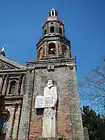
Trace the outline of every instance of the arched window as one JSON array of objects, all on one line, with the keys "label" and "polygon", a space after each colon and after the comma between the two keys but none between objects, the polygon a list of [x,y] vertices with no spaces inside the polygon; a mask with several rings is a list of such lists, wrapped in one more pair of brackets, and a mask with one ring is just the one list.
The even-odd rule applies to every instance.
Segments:
[{"label": "arched window", "polygon": [[11,81],[10,83],[10,87],[9,94],[15,94],[16,86],[17,82],[16,84],[16,81]]},{"label": "arched window", "polygon": [[44,30],[44,35],[47,34],[47,29]]},{"label": "arched window", "polygon": [[63,45],[62,46],[62,55],[64,56],[67,50],[67,46]]},{"label": "arched window", "polygon": [[53,33],[54,33],[54,27],[52,25],[50,28],[50,32]]},{"label": "arched window", "polygon": [[54,43],[50,43],[49,46],[49,54],[51,54],[55,55],[56,51],[56,47]]},{"label": "arched window", "polygon": [[57,16],[57,11],[55,11],[55,16]]},{"label": "arched window", "polygon": [[59,32],[62,36],[62,28],[59,28]]},{"label": "arched window", "polygon": [[52,16],[54,16],[54,11],[52,11]]},{"label": "arched window", "polygon": [[49,13],[49,16],[51,16],[51,10]]}]

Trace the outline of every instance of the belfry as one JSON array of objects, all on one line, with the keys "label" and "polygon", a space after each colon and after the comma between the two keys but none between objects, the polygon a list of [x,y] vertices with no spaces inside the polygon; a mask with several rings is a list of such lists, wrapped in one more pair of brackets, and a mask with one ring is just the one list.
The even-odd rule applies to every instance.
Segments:
[{"label": "belfry", "polygon": [[62,57],[68,58],[72,55],[69,54],[71,53],[70,50],[70,41],[66,38],[65,33],[64,24],[62,20],[58,18],[58,14],[56,10],[54,9],[50,10],[50,11],[46,21],[44,23],[42,29],[42,37],[37,44],[37,60],[45,58]]},{"label": "belfry", "polygon": [[65,35],[64,23],[58,16],[58,11],[52,8],[49,12],[48,16],[42,27],[42,34],[41,38],[36,45],[36,61],[27,61],[26,65],[20,64],[12,60],[1,54],[0,57],[0,140],[44,140],[48,140],[52,139],[55,140],[61,139],[60,140],[66,139],[71,140],[84,140],[84,131],[82,123],[82,120],[80,108],[80,101],[78,93],[77,81],[76,76],[76,58],[71,55],[71,46],[70,42]]}]

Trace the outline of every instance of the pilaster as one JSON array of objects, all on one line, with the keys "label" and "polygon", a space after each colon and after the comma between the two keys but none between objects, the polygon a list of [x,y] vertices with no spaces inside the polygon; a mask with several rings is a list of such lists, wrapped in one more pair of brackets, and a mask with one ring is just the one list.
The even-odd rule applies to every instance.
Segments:
[{"label": "pilaster", "polygon": [[23,98],[22,110],[21,114],[20,125],[19,129],[18,140],[28,140],[29,136],[29,132],[30,118],[31,113],[32,99],[33,91],[34,75],[34,71],[30,70],[27,70],[26,74],[25,87]]},{"label": "pilaster", "polygon": [[73,67],[72,68],[72,86],[71,84],[72,90],[71,88],[72,94],[71,101],[70,101],[72,106],[71,107],[71,112],[72,126],[73,140],[79,139],[80,140],[84,140],[84,132],[83,128],[82,119],[80,108],[80,99],[78,94],[78,90],[77,86],[78,87],[77,83],[76,74],[76,66],[75,66]]}]

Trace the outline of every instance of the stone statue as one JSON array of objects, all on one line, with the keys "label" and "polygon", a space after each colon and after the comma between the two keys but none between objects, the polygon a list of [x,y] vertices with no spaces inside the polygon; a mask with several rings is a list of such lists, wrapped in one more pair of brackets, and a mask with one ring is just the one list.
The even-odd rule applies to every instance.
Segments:
[{"label": "stone statue", "polygon": [[0,53],[1,53],[1,55],[5,56],[5,45],[3,45],[3,46]]},{"label": "stone statue", "polygon": [[44,88],[44,101],[45,101],[44,105],[44,109],[43,122],[43,131],[42,133],[43,137],[55,137],[56,135],[56,111],[57,95],[57,90],[56,85],[55,87],[52,80],[48,80],[47,86]]}]

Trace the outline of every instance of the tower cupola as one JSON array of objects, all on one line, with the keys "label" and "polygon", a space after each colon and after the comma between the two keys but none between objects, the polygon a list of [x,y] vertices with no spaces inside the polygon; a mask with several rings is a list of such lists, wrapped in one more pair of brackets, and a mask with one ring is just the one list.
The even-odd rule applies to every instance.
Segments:
[{"label": "tower cupola", "polygon": [[54,33],[54,34],[58,34],[62,35],[66,34],[64,32],[64,25],[62,20],[58,18],[58,15],[57,10],[53,9],[52,8],[49,12],[48,16],[46,20],[43,25],[42,30],[42,36],[44,36],[50,34],[50,35]]},{"label": "tower cupola", "polygon": [[57,18],[58,15],[57,10],[53,9],[52,8],[49,12],[49,17],[56,16]]},{"label": "tower cupola", "polygon": [[64,24],[62,20],[58,17],[58,13],[57,10],[53,9],[51,9],[48,14],[48,16],[42,27],[42,37],[37,44],[37,60],[42,59],[46,57],[49,58],[62,56],[63,57],[70,57],[70,41],[65,37],[65,33]]}]

